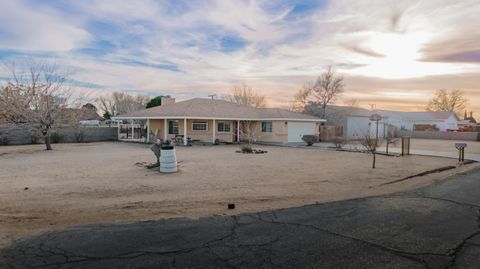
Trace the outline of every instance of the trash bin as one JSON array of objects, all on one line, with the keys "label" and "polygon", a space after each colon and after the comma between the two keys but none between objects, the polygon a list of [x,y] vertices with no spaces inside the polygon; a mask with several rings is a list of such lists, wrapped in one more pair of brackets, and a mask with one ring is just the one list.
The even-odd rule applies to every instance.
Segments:
[{"label": "trash bin", "polygon": [[177,172],[177,166],[176,153],[174,147],[169,145],[164,145],[161,147],[160,164],[160,172],[165,173],[172,173]]}]

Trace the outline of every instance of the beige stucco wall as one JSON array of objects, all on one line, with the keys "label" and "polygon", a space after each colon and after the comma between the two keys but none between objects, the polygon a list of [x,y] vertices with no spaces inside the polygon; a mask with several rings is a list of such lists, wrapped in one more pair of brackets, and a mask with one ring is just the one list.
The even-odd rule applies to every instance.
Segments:
[{"label": "beige stucco wall", "polygon": [[[293,121],[272,121],[272,132],[262,132],[261,127],[261,121],[251,123],[254,125],[254,137],[255,141],[260,142],[288,143],[288,123]],[[187,136],[194,140],[199,140],[203,142],[213,142],[213,120],[189,120],[187,122]],[[234,135],[236,131],[235,126],[235,121],[219,121],[217,120],[215,125],[215,137],[222,142],[234,142]],[[155,133],[155,130],[158,129],[158,139],[164,139],[164,119],[160,120],[150,120],[150,128],[151,132]],[[192,123],[195,121],[206,121],[208,125],[208,131],[192,131]],[[227,133],[222,133],[217,131],[218,122],[229,122],[231,127],[231,131]],[[178,120],[179,124],[179,134],[183,136],[184,120]],[[242,131],[241,138],[243,140],[247,140],[246,136]],[[175,136],[168,134],[168,139],[171,139]],[[168,132],[168,125],[167,130]]]},{"label": "beige stucco wall", "polygon": [[259,121],[260,122],[255,122],[255,131],[254,136],[256,141],[261,142],[270,142],[283,143],[287,143],[288,139],[288,125],[284,123],[287,121],[272,121],[272,132],[262,132],[261,125],[262,127],[262,123]]},{"label": "beige stucco wall", "polygon": [[[199,140],[203,142],[213,142],[213,120],[190,120],[190,118],[187,122],[187,135],[190,139],[195,140]],[[215,138],[220,140],[222,142],[233,142],[233,136],[234,128],[233,121],[215,121]],[[155,130],[158,130],[157,134],[157,138],[164,139],[164,119],[159,119],[157,120],[150,120],[150,128],[151,132],[155,133]],[[208,126],[208,131],[192,131],[192,122],[197,121],[207,122]],[[218,132],[217,126],[219,122],[229,122],[231,127],[231,131],[227,133],[223,132]],[[182,119],[178,120],[179,126],[179,135],[184,135],[184,120]],[[168,139],[172,139],[175,135],[167,134]],[[168,130],[168,123],[167,125],[167,132]]]}]

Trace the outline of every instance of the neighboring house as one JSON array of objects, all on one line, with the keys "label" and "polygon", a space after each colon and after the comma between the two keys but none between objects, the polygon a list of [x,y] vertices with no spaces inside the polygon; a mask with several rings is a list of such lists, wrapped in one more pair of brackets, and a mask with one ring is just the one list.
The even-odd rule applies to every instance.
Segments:
[{"label": "neighboring house", "polygon": [[376,110],[373,112],[367,109],[341,106],[329,106],[326,111],[327,117],[327,124],[332,125],[343,126],[344,132],[344,136],[349,139],[352,139],[364,137],[369,131],[372,136],[376,130],[374,122],[370,121],[370,117],[374,112],[379,114],[383,117],[379,122],[379,137],[385,137],[392,134],[394,129],[413,131],[416,130],[430,130],[443,131],[458,130],[459,119],[455,113],[451,112],[406,112],[383,110]]},{"label": "neighboring house", "polygon": [[449,131],[458,130],[458,124],[460,120],[457,115],[453,112],[406,112],[388,111],[384,110],[379,113],[384,114],[389,116],[391,120],[389,123],[402,130],[426,130],[425,127],[431,126],[431,129],[439,131]]},{"label": "neighboring house", "polygon": [[317,135],[320,123],[326,121],[317,117],[276,108],[254,108],[221,100],[195,98],[194,99],[168,104],[113,117],[116,120],[146,121],[147,134],[147,142],[152,135],[159,139],[168,140],[180,137],[185,145],[189,139],[207,142],[213,142],[217,140],[227,142],[246,140],[246,134],[240,130],[242,125],[250,124],[253,135],[249,136],[258,142],[269,142],[280,143],[301,142],[302,135]]},{"label": "neighboring house", "polygon": [[96,110],[88,109],[65,108],[62,112],[58,124],[63,125],[73,125],[77,124],[82,125],[93,125],[98,126],[100,122],[103,118],[97,114]]},{"label": "neighboring house", "polygon": [[[346,139],[361,139],[368,135],[372,137],[376,136],[376,122],[369,120],[373,112],[367,109],[343,106],[337,106],[329,105],[326,110],[327,125],[343,126],[343,134]],[[389,122],[388,124],[389,117],[377,111],[375,112],[382,115],[382,119],[378,122],[378,131],[379,137],[384,137],[388,136],[389,128]]]}]

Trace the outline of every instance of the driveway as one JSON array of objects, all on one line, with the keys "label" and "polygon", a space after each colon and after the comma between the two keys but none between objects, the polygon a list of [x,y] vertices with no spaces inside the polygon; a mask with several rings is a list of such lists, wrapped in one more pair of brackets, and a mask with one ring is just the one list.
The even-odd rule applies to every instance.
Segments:
[{"label": "driveway", "polygon": [[417,190],[378,197],[365,198],[257,213],[246,214],[230,217],[212,217],[196,220],[176,219],[120,225],[99,225],[78,227],[62,231],[54,231],[21,240],[0,252],[0,264],[5,268],[250,268],[471,268],[480,268],[480,170],[475,170]]}]

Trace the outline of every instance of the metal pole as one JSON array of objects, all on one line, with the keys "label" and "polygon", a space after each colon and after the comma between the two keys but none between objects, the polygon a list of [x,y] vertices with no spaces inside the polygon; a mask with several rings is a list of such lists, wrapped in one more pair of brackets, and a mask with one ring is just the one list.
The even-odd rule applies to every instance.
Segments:
[{"label": "metal pole", "polygon": [[376,138],[375,142],[374,153],[373,168],[375,168],[376,158],[376,152],[378,144],[378,125],[379,121],[377,119],[376,124]]}]

